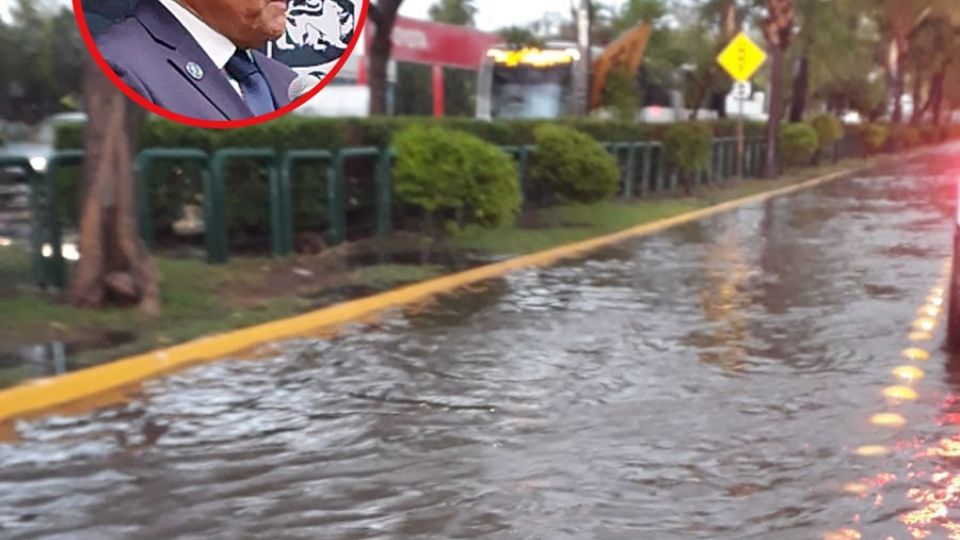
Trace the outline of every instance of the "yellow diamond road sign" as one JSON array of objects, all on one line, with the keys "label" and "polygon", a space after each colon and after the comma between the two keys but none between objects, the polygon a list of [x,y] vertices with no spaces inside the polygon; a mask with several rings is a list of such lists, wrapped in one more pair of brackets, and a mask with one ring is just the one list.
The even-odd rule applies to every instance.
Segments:
[{"label": "yellow diamond road sign", "polygon": [[766,60],[766,53],[744,33],[739,33],[720,54],[717,59],[719,64],[727,71],[734,80],[742,82],[750,79]]}]

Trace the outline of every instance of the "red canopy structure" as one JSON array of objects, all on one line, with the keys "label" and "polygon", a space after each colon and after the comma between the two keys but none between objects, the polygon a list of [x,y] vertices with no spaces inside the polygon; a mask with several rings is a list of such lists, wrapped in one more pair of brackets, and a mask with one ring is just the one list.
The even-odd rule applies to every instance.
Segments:
[{"label": "red canopy structure", "polygon": [[[398,17],[392,35],[392,60],[430,65],[433,67],[434,116],[443,116],[444,107],[443,67],[462,69],[477,70],[482,66],[488,50],[501,42],[498,35],[466,27]],[[360,84],[367,84],[365,63],[360,66],[358,77]],[[369,51],[372,33],[365,31],[364,42],[364,50]]]}]

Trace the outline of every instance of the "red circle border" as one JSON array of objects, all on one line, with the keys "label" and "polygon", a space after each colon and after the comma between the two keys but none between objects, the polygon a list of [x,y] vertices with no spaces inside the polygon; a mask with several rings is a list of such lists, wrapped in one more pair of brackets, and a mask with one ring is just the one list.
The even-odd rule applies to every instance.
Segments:
[{"label": "red circle border", "polygon": [[354,51],[361,37],[362,31],[366,23],[370,0],[361,0],[362,5],[351,43],[330,72],[325,75],[313,89],[284,107],[267,114],[239,120],[216,121],[199,119],[172,112],[151,102],[130,87],[114,72],[100,52],[89,29],[81,0],[73,0],[73,8],[82,39],[95,62],[113,83],[118,88],[129,98],[149,111],[169,120],[189,126],[210,129],[231,129],[248,127],[262,124],[273,120],[292,112],[314,97],[329,84],[340,71]]}]

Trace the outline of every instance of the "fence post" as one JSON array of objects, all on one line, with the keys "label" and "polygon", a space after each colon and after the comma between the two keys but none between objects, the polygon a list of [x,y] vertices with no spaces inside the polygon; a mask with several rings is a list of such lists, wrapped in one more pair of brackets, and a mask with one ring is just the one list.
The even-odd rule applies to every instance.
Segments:
[{"label": "fence post", "polygon": [[718,158],[717,163],[717,179],[719,182],[723,182],[727,175],[727,150],[722,139],[718,139],[716,143],[717,155]]},{"label": "fence post", "polygon": [[30,208],[30,224],[31,263],[34,281],[37,286],[43,288],[48,284],[46,266],[42,251],[43,244],[40,230],[41,224],[41,210],[40,205],[41,175],[37,173],[27,161],[25,167],[30,188],[29,202]]},{"label": "fence post", "polygon": [[665,181],[665,158],[662,143],[658,142],[653,145],[657,150],[657,169],[656,184],[658,193],[662,193],[666,190]]},{"label": "fence post", "polygon": [[228,261],[227,232],[225,208],[224,167],[224,158],[218,151],[212,158],[210,173],[203,175],[205,241],[208,262],[212,264],[223,264]]},{"label": "fence post", "polygon": [[280,215],[281,213],[280,228],[282,239],[282,248],[284,254],[291,254],[294,250],[294,222],[292,196],[292,171],[286,166],[285,157],[278,160]]},{"label": "fence post", "polygon": [[632,199],[635,195],[636,158],[636,152],[637,148],[635,144],[629,143],[625,143],[624,147],[626,148],[627,153],[626,168],[626,172],[623,197],[626,199]]},{"label": "fence post", "polygon": [[[336,181],[330,184],[331,189],[329,194],[332,201],[337,205],[331,215],[332,230],[331,235],[331,243],[334,247],[346,241],[346,215],[344,190],[346,185],[346,163],[348,159],[359,157],[372,157],[378,160],[378,165],[382,150],[376,147],[369,147],[346,148],[339,151],[336,157]],[[375,183],[379,174],[375,171]]]},{"label": "fence post", "polygon": [[215,152],[211,159],[212,173],[208,191],[205,195],[205,204],[208,196],[211,200],[212,226],[207,225],[208,257],[212,263],[226,263],[229,258],[229,252],[227,235],[225,182],[226,164],[232,159],[247,159],[261,162],[267,165],[271,196],[269,200],[271,228],[271,250],[274,255],[285,255],[284,245],[283,204],[280,183],[280,177],[277,171],[277,156],[275,150],[268,148],[227,148]]},{"label": "fence post", "polygon": [[647,198],[650,191],[650,180],[652,149],[650,143],[636,143],[636,148],[638,149],[642,148],[641,177],[640,194],[641,198]]},{"label": "fence post", "polygon": [[346,237],[346,222],[343,185],[345,180],[346,170],[345,172],[346,159],[345,150],[340,150],[337,154],[335,160],[335,181],[328,183],[328,197],[331,202],[331,227],[330,240],[331,246],[337,246],[343,243]]},{"label": "fence post", "polygon": [[286,249],[286,228],[285,224],[284,213],[285,205],[283,201],[283,196],[281,184],[281,179],[278,173],[275,161],[268,169],[270,197],[271,249],[272,255],[277,256],[283,256],[290,253]]},{"label": "fence post", "polygon": [[527,200],[527,187],[526,183],[529,166],[530,155],[533,149],[533,145],[507,145],[499,147],[502,151],[512,156],[517,163],[518,175],[518,181],[521,197],[521,205],[525,205]]},{"label": "fence post", "polygon": [[44,185],[47,197],[47,218],[51,249],[50,271],[47,276],[55,287],[61,288],[65,286],[67,281],[66,270],[62,247],[62,224],[57,206],[57,196],[54,183],[57,170],[62,166],[81,164],[85,154],[80,150],[64,150],[56,152],[49,162],[44,178]]},{"label": "fence post", "polygon": [[524,192],[529,171],[530,157],[534,147],[533,145],[521,145],[519,148],[520,155],[519,160],[519,177],[521,196]]},{"label": "fence post", "polygon": [[154,162],[161,160],[179,160],[200,162],[202,175],[209,171],[209,157],[204,151],[197,149],[159,148],[153,148],[142,151],[137,157],[134,164],[136,188],[137,218],[140,235],[147,248],[152,251],[155,246],[155,236],[149,192],[148,174]]},{"label": "fence post", "polygon": [[391,168],[394,155],[392,148],[384,148],[381,152],[378,160],[376,176],[377,208],[377,219],[376,234],[378,238],[383,238],[389,234],[391,227],[392,184],[391,179]]},{"label": "fence post", "polygon": [[[285,219],[284,226],[289,248],[292,253],[294,246],[294,213],[292,201],[293,167],[297,162],[314,161],[327,164],[326,171],[326,187],[328,195],[337,191],[334,185],[337,181],[336,167],[334,154],[326,150],[291,150],[284,153],[280,160],[281,186],[284,193]],[[328,199],[328,210],[332,224],[333,217],[341,206],[338,201]]]}]

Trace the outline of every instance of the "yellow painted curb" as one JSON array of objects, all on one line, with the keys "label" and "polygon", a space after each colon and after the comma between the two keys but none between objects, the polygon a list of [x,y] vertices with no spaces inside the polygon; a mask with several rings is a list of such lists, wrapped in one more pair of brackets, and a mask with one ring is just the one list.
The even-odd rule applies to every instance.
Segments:
[{"label": "yellow painted curb", "polygon": [[202,338],[180,345],[119,360],[55,377],[30,381],[0,392],[0,422],[36,413],[81,400],[196,364],[215,360],[244,351],[263,343],[302,335],[321,328],[361,321],[389,308],[408,305],[466,286],[501,276],[520,269],[550,265],[628,239],[652,234],[680,225],[703,219],[743,206],[818,186],[863,169],[859,167],[842,171],[790,186],[735,200],[606,235],[491,264],[364,298],[339,304],[305,314],[227,333]]}]

